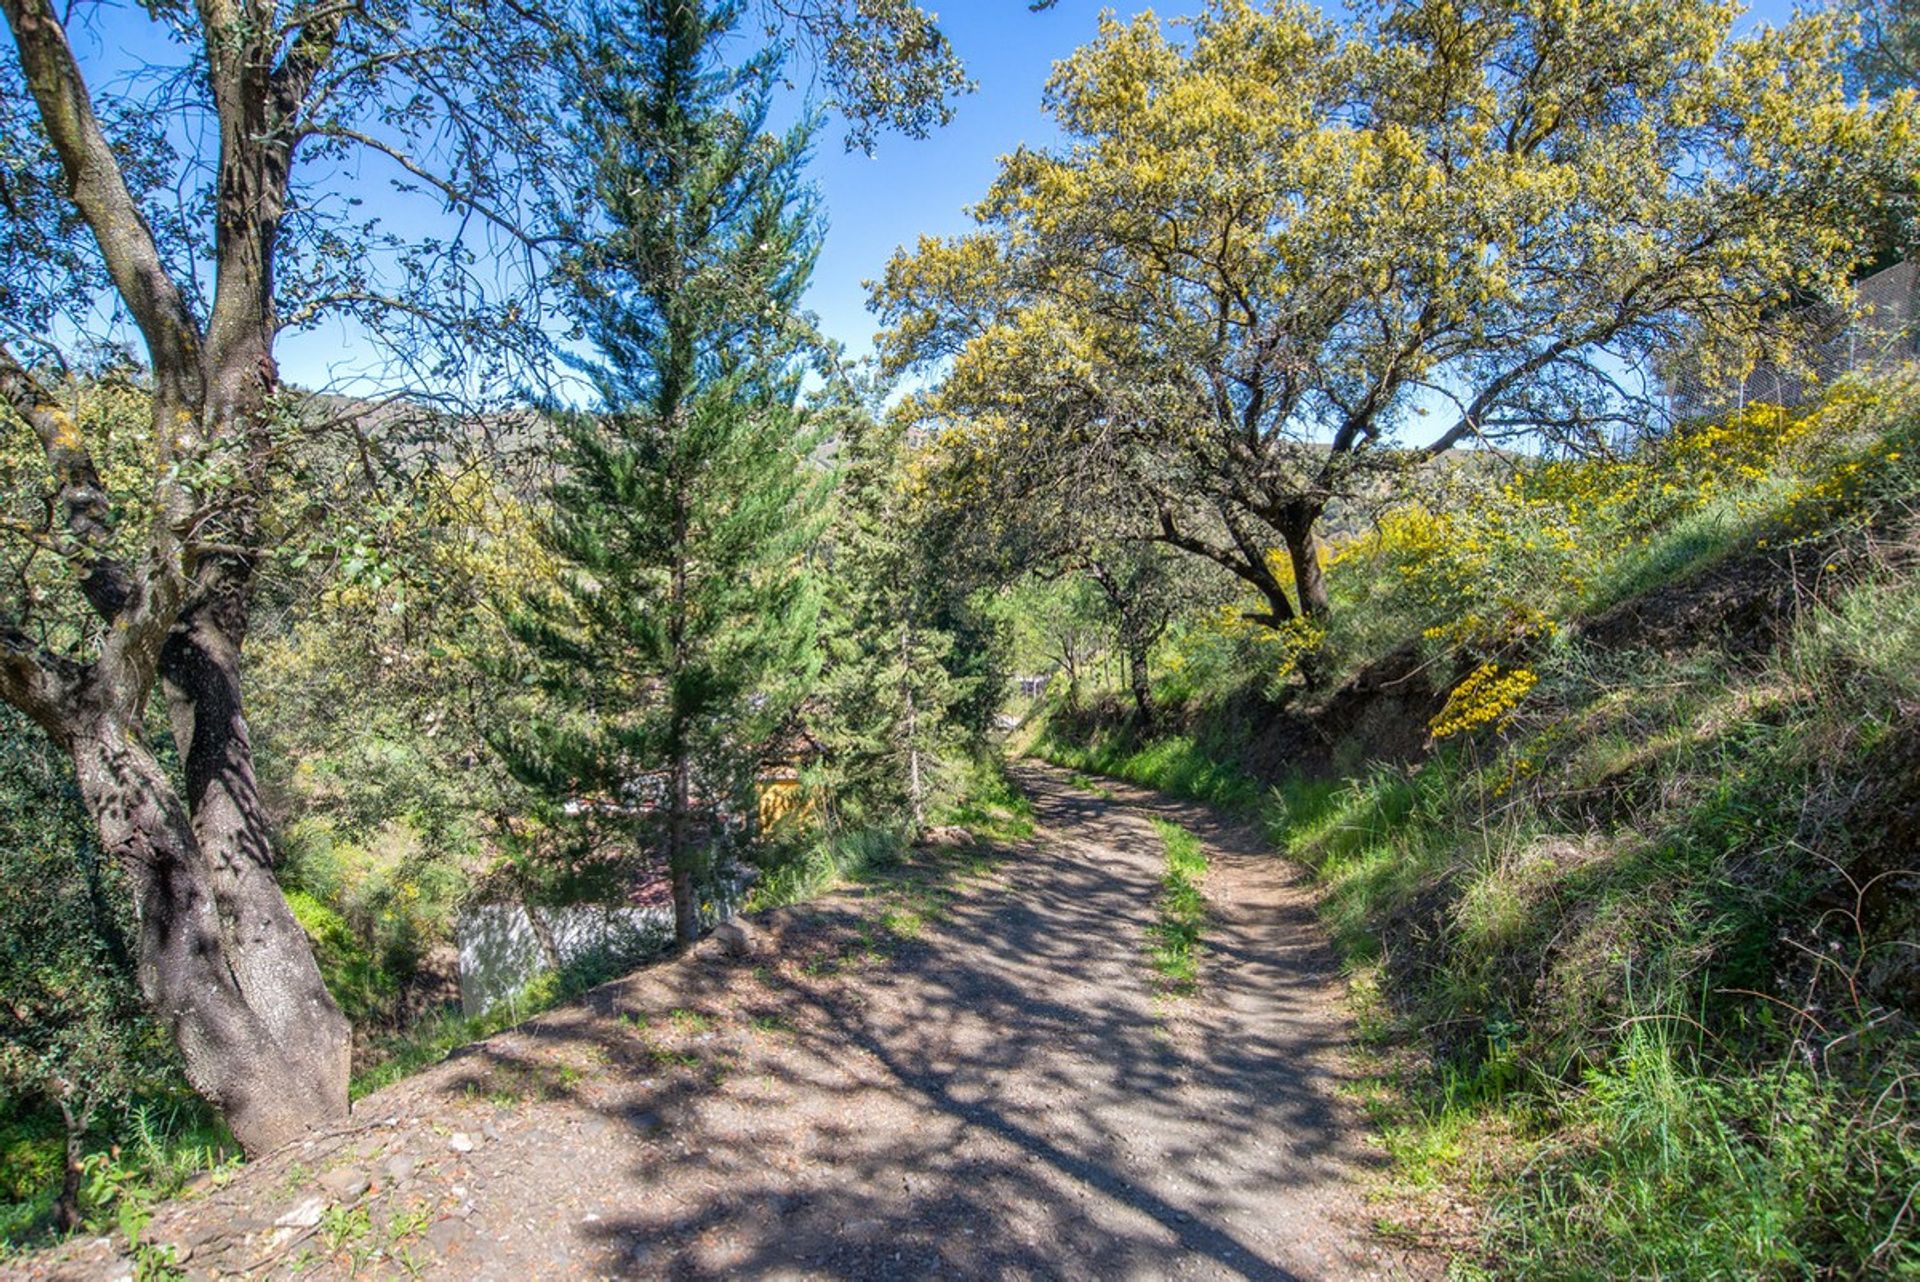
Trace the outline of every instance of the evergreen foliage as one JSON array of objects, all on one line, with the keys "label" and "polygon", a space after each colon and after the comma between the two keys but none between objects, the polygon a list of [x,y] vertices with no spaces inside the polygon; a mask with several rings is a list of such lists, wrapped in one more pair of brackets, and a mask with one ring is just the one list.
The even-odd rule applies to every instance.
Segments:
[{"label": "evergreen foliage", "polygon": [[838,828],[904,823],[917,831],[926,823],[929,801],[941,785],[943,754],[954,747],[958,732],[950,717],[957,702],[977,685],[977,678],[956,676],[953,637],[935,623],[943,586],[926,574],[927,553],[901,482],[906,445],[897,426],[851,412],[841,436],[839,492],[830,529],[823,637],[827,664],[808,725],[826,749],[812,781],[828,799],[830,821]]},{"label": "evergreen foliage", "polygon": [[779,748],[815,671],[818,592],[806,563],[820,525],[826,473],[809,460],[817,438],[798,402],[811,334],[798,309],[821,231],[802,173],[814,122],[770,134],[766,117],[781,63],[769,50],[730,68],[723,56],[738,9],[665,0],[614,0],[592,13],[580,56],[584,91],[572,145],[595,160],[595,213],[566,269],[574,315],[595,354],[579,363],[596,393],[593,411],[563,415],[562,469],[540,537],[560,570],[508,614],[509,630],[524,650],[525,678],[545,700],[535,718],[494,735],[511,770],[556,806],[663,851],[672,875],[679,938],[698,935],[696,890],[719,848],[751,818],[755,768]]}]

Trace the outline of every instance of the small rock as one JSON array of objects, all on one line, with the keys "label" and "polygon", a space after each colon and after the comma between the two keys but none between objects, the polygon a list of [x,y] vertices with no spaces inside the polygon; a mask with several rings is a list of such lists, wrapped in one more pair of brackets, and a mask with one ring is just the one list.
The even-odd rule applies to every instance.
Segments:
[{"label": "small rock", "polygon": [[463,1132],[454,1132],[448,1140],[448,1148],[458,1153],[471,1153],[475,1147],[474,1140]]},{"label": "small rock", "polygon": [[758,949],[758,934],[746,922],[735,919],[722,922],[714,927],[711,936],[718,944],[723,954],[729,957],[739,958],[752,956]]},{"label": "small rock", "polygon": [[417,1166],[417,1161],[412,1155],[396,1155],[388,1159],[383,1168],[388,1181],[394,1184],[400,1184],[411,1178]]},{"label": "small rock", "polygon": [[497,1127],[491,1121],[482,1125],[481,1132],[483,1137],[489,1141],[496,1141],[500,1139],[500,1133]]},{"label": "small rock", "polygon": [[274,1221],[275,1227],[288,1228],[308,1228],[319,1224],[327,1205],[327,1199],[319,1195],[314,1195],[300,1201]]},{"label": "small rock", "polygon": [[347,1201],[357,1198],[369,1188],[370,1181],[366,1173],[351,1167],[339,1167],[323,1173],[317,1181],[320,1188],[336,1201]]},{"label": "small rock", "polygon": [[193,1247],[203,1246],[225,1235],[228,1231],[229,1226],[215,1223],[197,1225],[182,1238],[185,1245]]},{"label": "small rock", "polygon": [[951,848],[973,845],[975,840],[972,833],[964,827],[956,825],[933,826],[923,832],[915,841],[916,846]]},{"label": "small rock", "polygon": [[426,1234],[429,1243],[438,1254],[444,1255],[452,1253],[468,1242],[473,1232],[466,1222],[460,1219],[443,1219],[431,1225]]}]

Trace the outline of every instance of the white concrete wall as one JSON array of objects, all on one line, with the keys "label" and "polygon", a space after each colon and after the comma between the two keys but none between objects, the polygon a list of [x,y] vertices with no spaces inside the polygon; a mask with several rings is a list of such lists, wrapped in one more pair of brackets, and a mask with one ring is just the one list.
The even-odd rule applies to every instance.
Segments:
[{"label": "white concrete wall", "polygon": [[[469,1016],[480,1014],[515,993],[548,966],[526,907],[516,903],[496,903],[473,906],[462,915],[455,932],[459,950],[459,981],[463,1011]],[[634,966],[672,943],[674,922],[671,905],[651,908],[577,905],[534,909],[549,930],[562,967],[604,952]]]}]

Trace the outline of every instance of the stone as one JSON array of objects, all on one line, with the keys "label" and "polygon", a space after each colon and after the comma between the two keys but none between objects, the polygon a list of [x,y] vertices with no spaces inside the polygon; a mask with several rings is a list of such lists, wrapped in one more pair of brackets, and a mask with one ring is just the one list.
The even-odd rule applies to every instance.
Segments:
[{"label": "stone", "polygon": [[969,846],[975,843],[974,835],[964,827],[956,825],[933,826],[923,832],[915,841],[916,846],[927,847],[952,848]]},{"label": "stone", "polygon": [[337,1201],[348,1201],[357,1198],[367,1190],[371,1181],[364,1172],[352,1167],[338,1167],[323,1173],[316,1181],[321,1190]]},{"label": "stone", "polygon": [[297,1203],[273,1222],[276,1227],[300,1229],[313,1227],[319,1223],[327,1207],[327,1199],[323,1196],[315,1195],[304,1199]]},{"label": "stone", "polygon": [[735,958],[742,958],[754,955],[759,946],[759,933],[742,920],[734,919],[722,922],[715,926],[711,934],[724,955]]},{"label": "stone", "polygon": [[467,1222],[461,1219],[441,1219],[428,1228],[426,1237],[437,1254],[446,1255],[457,1251],[471,1240],[473,1231]]},{"label": "stone", "polygon": [[475,1144],[472,1138],[463,1132],[453,1132],[448,1141],[448,1148],[457,1153],[469,1153],[474,1150]]},{"label": "stone", "polygon": [[383,1169],[387,1179],[394,1184],[400,1184],[411,1178],[417,1167],[417,1159],[410,1155],[401,1154],[390,1157],[386,1162]]}]

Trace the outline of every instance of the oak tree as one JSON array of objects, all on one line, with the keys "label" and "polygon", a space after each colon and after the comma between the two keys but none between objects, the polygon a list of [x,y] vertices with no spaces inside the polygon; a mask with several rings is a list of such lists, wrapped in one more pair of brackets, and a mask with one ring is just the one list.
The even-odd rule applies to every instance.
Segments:
[{"label": "oak tree", "polygon": [[1394,470],[1461,445],[1521,440],[1597,449],[1659,426],[1662,361],[1683,350],[1737,366],[1810,295],[1838,296],[1889,174],[1913,143],[1907,114],[1850,101],[1841,82],[1846,25],[1822,15],[1736,37],[1737,7],[1711,0],[1520,3],[1515,0],[1396,0],[1348,27],[1303,4],[1216,0],[1181,34],[1151,16],[1104,19],[1098,39],[1057,67],[1045,97],[1065,141],[1014,152],[975,213],[981,230],[897,255],[875,292],[893,365],[938,371],[941,382],[921,403],[954,457],[984,459],[1047,509],[1095,476],[1123,497],[1116,534],[1159,541],[1225,568],[1260,598],[1256,618],[1275,627],[1328,610],[1320,539],[1328,506],[1389,483]]}]

